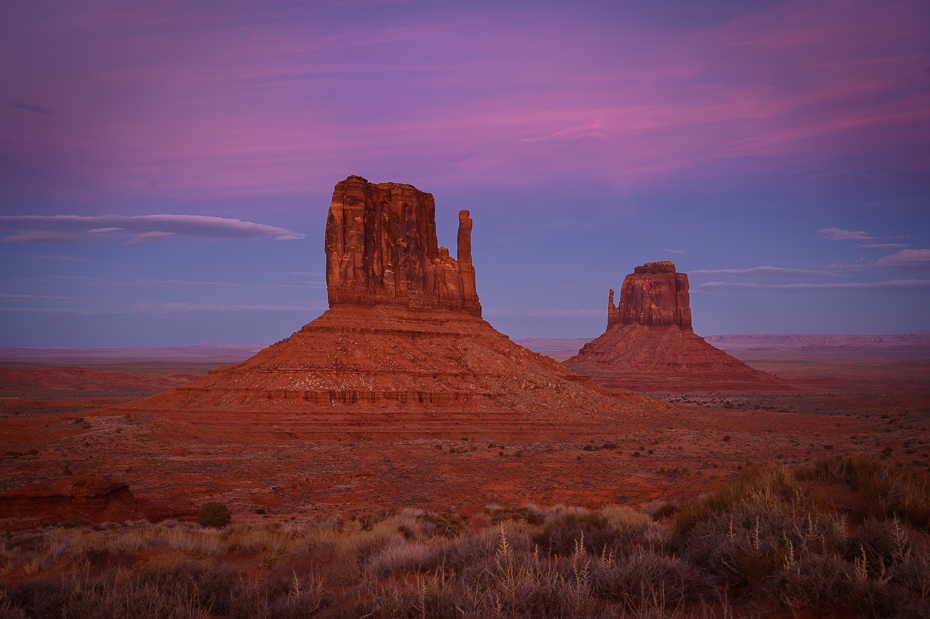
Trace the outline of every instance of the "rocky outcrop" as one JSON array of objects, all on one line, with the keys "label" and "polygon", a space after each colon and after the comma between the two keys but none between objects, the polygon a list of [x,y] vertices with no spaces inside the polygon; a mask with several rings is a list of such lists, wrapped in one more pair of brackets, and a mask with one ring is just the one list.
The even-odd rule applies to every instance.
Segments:
[{"label": "rocky outcrop", "polygon": [[393,305],[417,310],[430,309],[462,310],[480,317],[481,308],[476,290],[475,272],[471,262],[471,221],[468,211],[460,211],[456,259],[451,257],[447,248],[438,246],[435,224],[435,206],[433,196],[410,185],[392,183],[372,184],[362,177],[351,176],[336,185],[328,214],[325,241],[327,285],[330,307],[347,304],[360,306]]},{"label": "rocky outcrop", "polygon": [[754,369],[709,344],[692,331],[688,278],[686,274],[677,273],[671,261],[647,263],[634,269],[623,281],[619,305],[614,305],[614,290],[609,290],[608,325],[604,334],[583,346],[577,355],[564,362],[567,366],[608,387],[622,387],[636,391],[655,392],[758,390],[784,390],[787,386],[775,377]]},{"label": "rocky outcrop", "polygon": [[127,485],[94,475],[74,474],[49,482],[37,482],[0,493],[0,518],[36,519],[45,523],[57,522],[65,518],[84,518],[94,522],[111,521],[120,521],[130,518],[139,518],[147,515],[143,505],[136,500]]},{"label": "rocky outcrop", "polygon": [[686,274],[676,272],[674,264],[670,261],[647,263],[634,269],[634,273],[627,275],[622,284],[619,307],[614,305],[614,291],[610,289],[608,313],[608,328],[615,324],[637,324],[645,326],[661,326],[676,325],[685,329],[691,329],[691,317],[688,279]]},{"label": "rocky outcrop", "polygon": [[241,431],[248,422],[255,437],[270,431],[265,419],[276,419],[292,435],[311,441],[326,437],[392,436],[412,438],[462,436],[463,431],[485,436],[536,437],[558,434],[600,415],[616,423],[633,408],[658,405],[625,391],[612,392],[552,360],[515,344],[481,318],[470,251],[472,222],[467,210],[460,213],[456,260],[436,243],[433,197],[409,185],[388,183],[375,185],[355,175],[337,184],[327,220],[326,247],[330,309],[295,333],[237,365],[217,369],[203,379],[160,395],[121,406],[120,411],[150,411],[175,417],[192,415],[218,432],[229,423]]}]

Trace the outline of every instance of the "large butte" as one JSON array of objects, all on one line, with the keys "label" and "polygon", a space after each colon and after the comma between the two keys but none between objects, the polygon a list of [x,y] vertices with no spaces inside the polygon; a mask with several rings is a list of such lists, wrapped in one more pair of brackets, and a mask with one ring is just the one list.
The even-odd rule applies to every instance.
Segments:
[{"label": "large butte", "polygon": [[250,433],[254,441],[275,437],[310,441],[344,437],[370,440],[462,437],[542,439],[588,433],[595,427],[600,432],[623,432],[634,417],[641,417],[663,405],[622,390],[607,390],[551,359],[518,346],[482,319],[471,258],[471,220],[467,210],[460,213],[456,259],[437,243],[434,197],[407,184],[373,184],[356,175],[336,184],[327,219],[325,247],[329,309],[291,336],[263,350],[241,364],[216,369],[198,382],[121,407],[129,410],[183,417],[189,423],[210,425],[211,432]]}]

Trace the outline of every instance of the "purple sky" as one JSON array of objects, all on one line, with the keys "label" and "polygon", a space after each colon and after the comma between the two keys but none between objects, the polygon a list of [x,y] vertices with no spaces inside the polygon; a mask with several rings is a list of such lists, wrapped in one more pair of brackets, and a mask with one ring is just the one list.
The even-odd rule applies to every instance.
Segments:
[{"label": "purple sky", "polygon": [[353,173],[375,182],[408,182],[436,197],[440,243],[454,248],[458,209],[473,212],[473,257],[486,319],[512,337],[595,337],[605,329],[607,291],[643,262],[670,259],[690,277],[696,333],[893,333],[930,330],[930,3],[919,1],[525,2],[350,1],[328,2],[36,2],[0,4],[0,346],[158,345],[212,341],[265,343],[287,336],[325,309],[323,230],[333,185]]}]

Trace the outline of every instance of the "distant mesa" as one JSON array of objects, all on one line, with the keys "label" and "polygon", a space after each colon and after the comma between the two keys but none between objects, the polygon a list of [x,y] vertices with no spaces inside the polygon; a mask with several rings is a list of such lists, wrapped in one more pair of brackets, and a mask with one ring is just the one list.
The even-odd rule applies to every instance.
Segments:
[{"label": "distant mesa", "polygon": [[621,387],[644,392],[716,391],[727,390],[785,390],[785,384],[776,377],[752,368],[735,358],[714,347],[693,333],[687,274],[677,272],[672,261],[647,263],[634,269],[634,273],[627,275],[622,284],[619,305],[614,305],[614,289],[609,292],[607,329],[603,335],[585,345],[576,355],[565,362],[567,366],[608,387]]},{"label": "distant mesa", "polygon": [[235,432],[254,432],[257,441],[284,431],[290,437],[313,439],[344,437],[461,437],[463,430],[486,436],[533,436],[562,435],[587,414],[591,422],[605,414],[618,421],[633,410],[643,410],[660,404],[623,390],[612,391],[550,359],[515,344],[482,319],[471,258],[472,221],[467,210],[459,214],[457,259],[437,244],[434,197],[410,185],[390,183],[373,184],[357,175],[336,184],[327,219],[325,242],[329,310],[291,336],[263,350],[241,364],[216,369],[199,381],[120,408],[177,415],[189,413]]}]

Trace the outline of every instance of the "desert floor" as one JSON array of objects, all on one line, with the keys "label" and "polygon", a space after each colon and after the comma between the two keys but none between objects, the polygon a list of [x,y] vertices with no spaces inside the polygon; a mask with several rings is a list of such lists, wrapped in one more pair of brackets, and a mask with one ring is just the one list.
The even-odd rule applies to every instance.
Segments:
[{"label": "desert floor", "polygon": [[74,472],[98,475],[124,484],[157,515],[193,519],[200,504],[212,500],[226,503],[239,522],[310,517],[327,512],[357,513],[375,508],[406,507],[473,513],[489,505],[568,504],[592,507],[611,503],[639,507],[654,501],[682,501],[710,491],[748,462],[770,460],[794,467],[831,453],[876,455],[909,467],[930,468],[930,355],[925,351],[816,351],[752,351],[736,355],[751,365],[786,379],[793,389],[782,393],[652,393],[667,404],[647,412],[631,400],[629,416],[607,419],[594,414],[560,425],[560,420],[549,419],[545,431],[482,418],[482,412],[397,403],[351,407],[330,411],[314,406],[267,414],[217,411],[207,414],[164,415],[133,412],[129,402],[191,381],[219,363],[206,360],[111,361],[95,359],[65,367],[20,361],[0,364],[0,492]]}]

